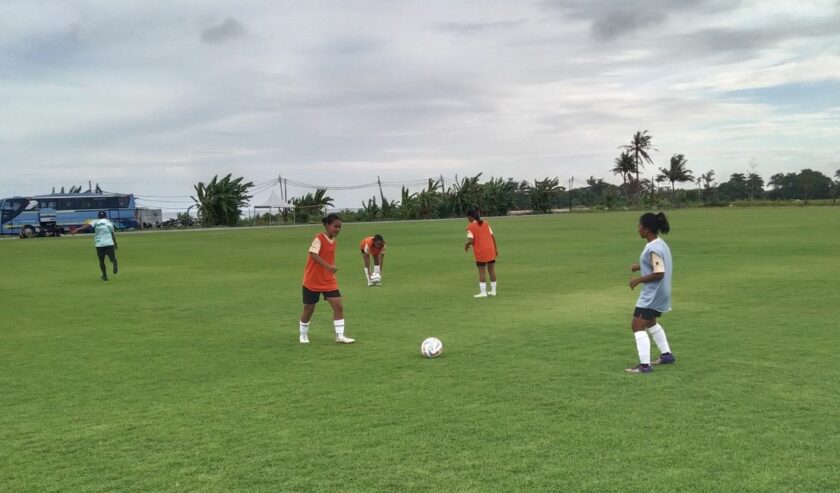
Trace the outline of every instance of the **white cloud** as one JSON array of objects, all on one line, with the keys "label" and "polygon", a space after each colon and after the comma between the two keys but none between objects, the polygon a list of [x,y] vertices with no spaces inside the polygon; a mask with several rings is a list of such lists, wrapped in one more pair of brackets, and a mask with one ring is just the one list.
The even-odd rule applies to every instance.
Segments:
[{"label": "white cloud", "polygon": [[[623,3],[562,0],[527,4],[496,1],[432,2],[355,2],[352,6],[327,2],[210,1],[190,4],[134,0],[103,7],[100,1],[4,2],[0,7],[0,89],[6,100],[0,118],[0,144],[4,149],[0,195],[41,192],[54,185],[101,181],[104,187],[151,195],[189,195],[195,182],[231,172],[259,183],[280,174],[309,183],[357,183],[370,181],[378,174],[389,180],[476,174],[522,178],[593,175],[614,180],[608,173],[618,148],[639,128],[651,131],[663,164],[672,153],[685,153],[691,166],[716,169],[724,177],[756,156],[764,173],[836,164],[837,114],[829,110],[792,113],[779,101],[724,98],[722,93],[802,82],[837,80],[840,69],[839,37],[832,25],[838,14],[837,2],[744,2],[643,0]],[[355,205],[372,191],[335,192],[339,205]],[[649,17],[627,16],[630,7],[645,7]]]}]

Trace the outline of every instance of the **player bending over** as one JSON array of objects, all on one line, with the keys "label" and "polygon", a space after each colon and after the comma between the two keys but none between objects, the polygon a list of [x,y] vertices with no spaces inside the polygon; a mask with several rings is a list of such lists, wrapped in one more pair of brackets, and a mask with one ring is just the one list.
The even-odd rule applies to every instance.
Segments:
[{"label": "player bending over", "polygon": [[[364,238],[360,244],[361,254],[365,265],[364,270],[368,286],[381,285],[383,264],[385,251],[385,241],[381,235],[375,234],[376,235]],[[371,257],[373,258],[374,266],[372,272],[370,266]]]}]

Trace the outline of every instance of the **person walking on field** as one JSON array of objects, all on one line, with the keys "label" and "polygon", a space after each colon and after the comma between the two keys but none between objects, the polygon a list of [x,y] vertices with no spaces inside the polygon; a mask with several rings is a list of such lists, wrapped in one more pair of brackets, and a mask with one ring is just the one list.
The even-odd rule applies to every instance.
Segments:
[{"label": "person walking on field", "polygon": [[115,229],[113,223],[108,219],[105,211],[100,211],[96,221],[84,225],[71,232],[71,235],[92,229],[94,232],[94,239],[96,251],[98,256],[101,273],[101,278],[104,282],[109,280],[105,263],[106,255],[111,261],[114,275],[118,273],[118,264],[116,256],[117,242],[115,236]]},{"label": "person walking on field", "polygon": [[[675,358],[670,349],[664,330],[657,320],[663,313],[671,310],[671,284],[673,268],[671,253],[669,247],[658,235],[667,233],[671,230],[665,214],[661,212],[657,214],[650,213],[642,214],[638,226],[638,235],[648,242],[641,254],[639,263],[634,263],[631,267],[632,272],[641,271],[642,275],[629,281],[629,286],[632,291],[639,283],[644,285],[637,301],[631,325],[635,338],[640,364],[625,370],[630,373],[648,373],[652,371],[651,365],[675,363]],[[650,343],[649,334],[653,339],[661,354],[657,360],[650,362]]]},{"label": "person walking on field", "polygon": [[[376,235],[364,238],[360,244],[361,252],[365,266],[364,269],[368,286],[379,285],[381,284],[382,271],[384,263],[385,245],[384,238],[378,234],[374,234]],[[373,258],[374,266],[371,273],[370,264],[371,258]]]},{"label": "person walking on field", "polygon": [[303,311],[300,317],[300,343],[305,344],[309,343],[308,333],[310,321],[321,296],[329,303],[333,310],[333,320],[337,343],[348,344],[356,341],[344,335],[345,325],[341,295],[335,273],[338,269],[335,265],[336,238],[340,231],[342,223],[340,217],[334,212],[322,219],[326,232],[316,235],[309,249],[303,280]]},{"label": "person walking on field", "polygon": [[[497,285],[496,280],[495,265],[498,252],[496,241],[492,229],[486,221],[482,220],[477,210],[469,210],[467,214],[468,223],[467,232],[467,239],[463,249],[467,252],[472,245],[475,260],[479,273],[479,284],[480,292],[473,297],[477,298],[485,298],[489,296],[496,296]],[[489,270],[491,289],[487,292],[486,274]]]}]

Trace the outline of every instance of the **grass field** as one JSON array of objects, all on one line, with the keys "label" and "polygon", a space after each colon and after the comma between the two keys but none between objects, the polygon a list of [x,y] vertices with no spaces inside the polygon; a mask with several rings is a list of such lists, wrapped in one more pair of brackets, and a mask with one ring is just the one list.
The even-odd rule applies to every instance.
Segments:
[{"label": "grass field", "polygon": [[[622,369],[638,362],[629,323],[638,291],[628,290],[629,270],[644,245],[636,233],[637,213],[580,214],[545,217],[489,218],[499,242],[499,297],[475,301],[476,274],[471,255],[463,252],[465,220],[343,225],[337,260],[351,347],[334,344],[330,308],[322,301],[312,321],[309,347],[297,343],[300,284],[307,248],[318,227],[119,235],[121,272],[106,283],[100,280],[91,237],[0,241],[2,324],[0,332],[0,492],[93,491],[655,491],[840,491],[840,315],[840,208],[680,210],[670,214],[672,233],[666,237],[675,258],[674,310],[661,319],[678,362],[648,375],[626,375]],[[376,231],[389,242],[382,288],[365,287],[357,242]],[[446,346],[442,357],[430,361],[419,356],[418,345],[426,336],[438,336]]]}]

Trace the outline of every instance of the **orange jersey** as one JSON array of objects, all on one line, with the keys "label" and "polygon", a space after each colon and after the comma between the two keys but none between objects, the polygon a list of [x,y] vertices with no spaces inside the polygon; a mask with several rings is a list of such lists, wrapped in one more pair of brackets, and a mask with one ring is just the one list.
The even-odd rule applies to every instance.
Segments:
[{"label": "orange jersey", "polygon": [[[325,292],[339,289],[337,279],[333,273],[314,261],[310,255],[308,255],[303,278],[303,286],[312,291],[317,292]],[[309,249],[309,253],[314,253],[320,256],[328,264],[335,265],[335,259],[336,241],[330,239],[323,233],[319,233],[314,239]]]},{"label": "orange jersey", "polygon": [[489,262],[496,259],[496,250],[492,230],[486,220],[481,223],[480,225],[478,221],[472,221],[467,228],[467,237],[473,239],[473,250],[476,262]]},{"label": "orange jersey", "polygon": [[385,246],[384,241],[381,249],[376,248],[375,245],[374,237],[370,236],[363,239],[360,244],[361,251],[370,255],[377,256],[381,254],[385,253]]}]

